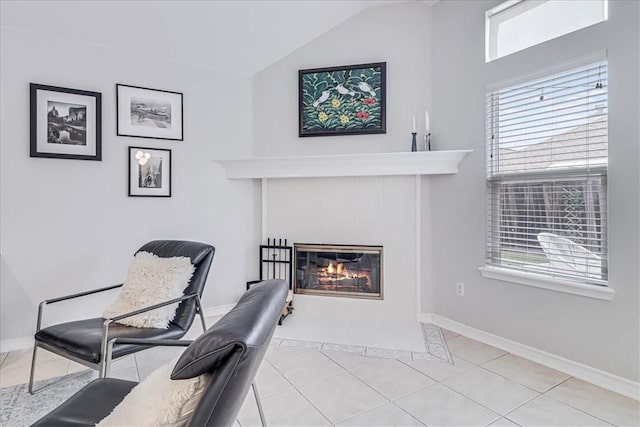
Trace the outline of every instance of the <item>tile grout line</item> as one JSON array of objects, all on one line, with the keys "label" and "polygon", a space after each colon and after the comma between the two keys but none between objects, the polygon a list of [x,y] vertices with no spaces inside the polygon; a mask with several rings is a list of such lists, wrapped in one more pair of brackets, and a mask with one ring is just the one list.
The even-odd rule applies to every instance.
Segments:
[{"label": "tile grout line", "polygon": [[[405,410],[401,407],[396,404],[395,401],[391,401],[391,404],[395,407],[415,420],[421,425],[423,426],[427,426],[427,425],[410,413]],[[431,386],[428,386],[424,388],[420,390],[422,390]]]},{"label": "tile grout line", "polygon": [[[331,422],[326,415],[309,400],[292,382],[269,361],[265,358],[264,360],[272,366],[274,370],[284,378],[302,398],[310,404],[332,427],[335,424]],[[289,390],[285,390],[285,391],[277,393],[272,394],[272,396],[286,392]],[[324,379],[330,378],[340,374],[336,374]],[[313,382],[308,384],[312,384],[318,381]],[[320,381],[322,380],[317,380]],[[266,413],[265,416],[266,418]]]},{"label": "tile grout line", "polygon": [[365,411],[361,411],[354,415],[350,417],[343,419],[337,421],[334,425],[363,414],[372,410],[380,408],[388,403],[392,402],[391,400],[362,380],[345,367],[338,362],[332,359],[327,355],[321,352],[320,352],[323,356],[333,363],[342,368],[347,373],[370,389],[375,393],[380,396],[388,402],[386,402],[369,409]]},{"label": "tile grout line", "polygon": [[498,419],[503,417],[505,416],[501,414],[495,410],[490,408],[487,406],[473,399],[469,396],[467,396],[464,394],[443,383],[444,382],[439,382],[440,385],[447,388],[457,394],[477,404],[493,413],[497,414],[498,418],[492,420],[488,423],[490,424],[494,422]]},{"label": "tile grout line", "polygon": [[[337,422],[340,423],[356,417],[366,413],[377,409],[390,403],[409,415],[415,419],[415,417],[396,405],[395,405],[394,400],[390,399],[386,396],[361,379],[350,370],[345,367],[338,362],[332,359],[327,355],[323,353],[323,355],[336,364],[342,368],[356,379],[365,385],[376,393],[388,401],[387,402],[375,407],[365,411],[356,414],[352,416]],[[429,384],[431,385],[426,386],[402,396],[398,397],[397,400],[410,395],[417,392],[426,389],[434,384]],[[420,374],[427,376],[428,378],[432,378],[420,372]],[[418,420],[417,420],[420,424],[425,425]],[[400,361],[397,359],[393,359],[396,360]]]},{"label": "tile grout line", "polygon": [[500,373],[496,372],[493,371],[487,368],[482,365],[477,365],[476,367],[480,368],[489,373],[494,374],[503,378],[509,381],[526,388],[527,389],[537,393],[541,395],[545,393],[544,391],[539,391],[531,387],[521,383]]},{"label": "tile grout line", "polygon": [[574,378],[575,377],[570,377],[541,394],[557,403],[567,406],[585,414],[602,421],[612,426],[616,426],[613,422],[606,420],[599,416],[588,412],[580,408],[574,406],[566,402],[564,402],[552,396],[548,396],[546,393],[556,388]]},{"label": "tile grout line", "polygon": [[[422,353],[418,351],[409,350],[390,349],[379,347],[332,343],[321,341],[317,341],[298,339],[279,337],[273,337],[279,339],[278,344],[269,344],[279,347],[303,348],[310,350],[317,350],[322,351],[325,345],[333,345],[341,347],[354,347],[363,349],[363,354],[339,349],[333,349],[329,351],[359,355],[366,357],[371,357],[386,358],[400,360],[398,357],[388,357],[372,356],[368,354],[368,350],[379,350],[396,353],[409,353],[411,360],[421,360],[415,358],[415,353]],[[436,325],[419,322],[421,332],[422,342],[425,349],[424,353],[438,360],[448,363],[454,364],[453,359],[453,355],[448,346],[447,339],[439,326]],[[446,362],[429,351],[429,340],[425,330],[427,324],[436,328],[440,339],[436,344],[440,344],[446,353],[448,359]],[[294,345],[282,344],[286,341],[293,343],[297,343],[318,344],[318,346],[302,345]]]}]

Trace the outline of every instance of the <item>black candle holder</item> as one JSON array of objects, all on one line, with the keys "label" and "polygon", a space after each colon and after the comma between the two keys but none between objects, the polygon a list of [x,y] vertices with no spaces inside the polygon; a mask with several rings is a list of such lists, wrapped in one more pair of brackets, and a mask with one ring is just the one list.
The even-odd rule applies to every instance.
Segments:
[{"label": "black candle holder", "polygon": [[417,143],[416,138],[417,132],[412,132],[412,141],[411,152],[417,152]]},{"label": "black candle holder", "polygon": [[431,136],[430,132],[429,132],[425,134],[425,151],[431,151]]}]

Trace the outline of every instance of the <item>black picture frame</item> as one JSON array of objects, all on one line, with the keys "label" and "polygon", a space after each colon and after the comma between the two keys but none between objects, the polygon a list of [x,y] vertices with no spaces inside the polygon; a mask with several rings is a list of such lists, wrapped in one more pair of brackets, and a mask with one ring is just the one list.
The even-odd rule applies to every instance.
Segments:
[{"label": "black picture frame", "polygon": [[[171,149],[165,149],[146,147],[128,146],[128,197],[171,197],[172,193],[172,172]],[[145,162],[141,161],[144,156]]]},{"label": "black picture frame", "polygon": [[184,131],[183,94],[179,92],[121,84],[116,84],[116,135],[122,136],[179,141],[184,141]]},{"label": "black picture frame", "polygon": [[298,70],[299,105],[298,136],[303,137],[372,134],[386,134],[386,62],[370,63]]},{"label": "black picture frame", "polygon": [[34,83],[30,83],[30,157],[102,161],[102,136],[101,105],[102,93]]}]

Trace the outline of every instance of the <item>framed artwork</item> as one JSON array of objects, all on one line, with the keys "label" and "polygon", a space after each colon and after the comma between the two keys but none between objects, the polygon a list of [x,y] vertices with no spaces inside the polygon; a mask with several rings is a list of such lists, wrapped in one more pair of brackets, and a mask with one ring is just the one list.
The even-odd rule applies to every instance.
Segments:
[{"label": "framed artwork", "polygon": [[117,126],[117,135],[125,136],[183,141],[183,93],[116,84]]},{"label": "framed artwork", "polygon": [[39,84],[30,83],[30,157],[56,158],[101,161],[101,93]]},{"label": "framed artwork", "polygon": [[386,100],[385,96],[386,76],[386,62],[313,69],[299,70],[299,137],[364,134],[377,134],[386,133]]},{"label": "framed artwork", "polygon": [[144,197],[171,197],[171,178],[172,174],[171,165],[171,150],[165,149],[157,149],[145,147],[133,147],[129,146],[129,189],[128,196],[133,197],[137,196]]}]

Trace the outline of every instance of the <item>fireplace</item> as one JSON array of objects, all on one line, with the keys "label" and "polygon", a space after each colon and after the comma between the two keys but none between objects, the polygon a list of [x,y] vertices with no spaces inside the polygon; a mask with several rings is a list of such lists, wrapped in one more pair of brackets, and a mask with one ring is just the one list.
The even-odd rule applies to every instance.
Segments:
[{"label": "fireplace", "polygon": [[333,245],[315,244],[296,244],[294,246],[294,273],[295,293],[306,294],[374,299],[383,299],[383,246],[375,246]]}]

